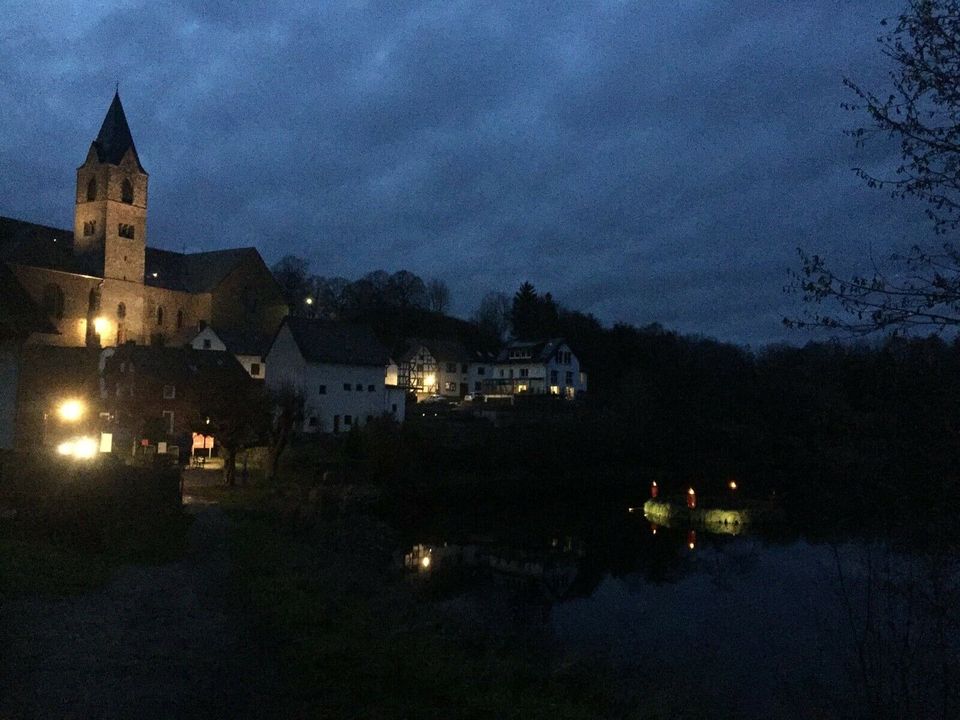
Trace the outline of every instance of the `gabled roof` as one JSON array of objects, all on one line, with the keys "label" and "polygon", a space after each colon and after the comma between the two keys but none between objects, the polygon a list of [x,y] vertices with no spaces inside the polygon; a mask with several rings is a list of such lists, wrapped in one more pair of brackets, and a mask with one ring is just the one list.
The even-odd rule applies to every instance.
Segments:
[{"label": "gabled roof", "polygon": [[147,247],[145,259],[145,283],[149,285],[194,293],[209,292],[216,288],[230,273],[246,259],[259,257],[258,251],[252,247],[186,254]]},{"label": "gabled roof", "polygon": [[261,335],[251,332],[218,329],[211,326],[207,326],[193,335],[194,339],[204,332],[211,332],[224,344],[229,352],[235,355],[257,355],[264,357],[269,350],[272,337]]},{"label": "gabled roof", "polygon": [[128,151],[132,150],[133,157],[140,171],[146,173],[140,162],[118,93],[116,93],[104,119],[96,139],[92,144],[100,162],[115,165],[119,165]]},{"label": "gabled roof", "polygon": [[242,383],[250,381],[250,377],[230,352],[209,350],[203,351],[187,347],[163,347],[145,346],[129,344],[115,348],[113,353],[106,359],[105,366],[106,372],[114,372],[120,363],[132,363],[134,375],[143,375],[157,381],[173,383],[182,383],[195,380],[201,381],[215,377],[219,381]]},{"label": "gabled roof", "polygon": [[390,362],[388,353],[378,340],[371,329],[365,326],[314,319],[287,317],[281,327],[288,326],[301,353],[307,362],[333,364],[386,367]]},{"label": "gabled roof", "polygon": [[400,356],[399,362],[407,362],[414,357],[421,346],[427,348],[433,358],[439,363],[454,362],[460,363],[483,362],[491,362],[494,358],[493,354],[477,349],[470,349],[466,343],[458,339],[437,338],[433,339],[408,338],[405,342],[405,347]]},{"label": "gabled roof", "polygon": [[33,332],[56,333],[56,329],[32,300],[6,265],[0,262],[0,338],[18,337],[23,338]]},{"label": "gabled roof", "polygon": [[[562,337],[532,341],[513,341],[507,344],[500,352],[496,359],[496,363],[527,363],[531,362],[546,363],[554,356],[556,352],[566,342]],[[519,358],[511,358],[509,353],[513,350],[529,350],[529,357]]]}]

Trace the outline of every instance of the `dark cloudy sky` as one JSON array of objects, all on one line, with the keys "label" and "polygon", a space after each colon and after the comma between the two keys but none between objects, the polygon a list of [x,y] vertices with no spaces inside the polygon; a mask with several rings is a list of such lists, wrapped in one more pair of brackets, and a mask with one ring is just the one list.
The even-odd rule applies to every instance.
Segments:
[{"label": "dark cloudy sky", "polygon": [[865,188],[849,169],[858,164],[884,165],[892,156],[889,142],[858,150],[841,132],[860,120],[842,109],[844,75],[879,86],[886,70],[875,39],[881,18],[901,9],[900,0],[639,0],[635,2],[458,2],[331,2],[5,0],[0,37],[0,214],[72,228],[74,169],[82,162],[118,83],[142,162],[151,176],[148,243],[170,249],[214,249],[254,244],[270,264],[289,252],[309,257],[317,274],[356,277],[374,269],[405,269],[449,282],[458,314],[469,315],[487,290],[513,291],[526,278],[567,305],[595,313],[604,321],[652,322],[742,343],[805,339],[780,327],[780,317],[798,312],[798,299],[781,293],[798,246],[827,254],[853,270],[869,256],[930,237],[919,209]]}]

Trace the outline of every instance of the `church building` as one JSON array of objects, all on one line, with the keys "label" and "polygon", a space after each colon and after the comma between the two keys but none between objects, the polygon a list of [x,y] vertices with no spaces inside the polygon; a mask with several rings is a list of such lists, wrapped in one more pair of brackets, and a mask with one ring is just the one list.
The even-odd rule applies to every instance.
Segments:
[{"label": "church building", "polygon": [[35,333],[28,342],[73,347],[102,347],[125,344],[184,345],[207,325],[227,333],[272,336],[288,312],[283,296],[258,251],[254,247],[186,254],[147,246],[148,172],[142,167],[118,93],[113,99],[98,134],[77,171],[73,230],[63,229],[0,216],[0,258],[56,329],[56,334]]}]

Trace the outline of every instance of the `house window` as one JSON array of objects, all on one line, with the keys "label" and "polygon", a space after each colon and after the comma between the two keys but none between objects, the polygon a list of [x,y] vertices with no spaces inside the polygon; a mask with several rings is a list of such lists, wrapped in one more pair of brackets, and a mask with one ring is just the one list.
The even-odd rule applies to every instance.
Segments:
[{"label": "house window", "polygon": [[485,367],[481,366],[477,366],[476,374],[481,376],[485,375]]},{"label": "house window", "polygon": [[344,383],[343,385],[343,389],[346,391],[351,391],[352,387],[350,383]]},{"label": "house window", "polygon": [[424,369],[424,365],[423,363],[419,363],[416,365],[416,369],[418,372],[422,372]]},{"label": "house window", "polygon": [[163,399],[175,399],[176,395],[175,386],[173,385],[163,385]]},{"label": "house window", "polygon": [[505,374],[505,371],[502,369],[500,369],[499,374],[500,377],[503,378]]},{"label": "house window", "polygon": [[162,326],[163,322],[164,310],[162,306],[159,306],[157,309],[156,318],[158,326]]},{"label": "house window", "polygon": [[128,204],[133,204],[133,186],[129,179],[124,179],[121,189],[121,202]]},{"label": "house window", "polygon": [[511,368],[509,370],[509,377],[512,378],[514,377],[514,370],[515,369]]},{"label": "house window", "polygon": [[261,365],[258,363],[251,363],[250,372],[251,376],[259,376],[261,371]]},{"label": "house window", "polygon": [[174,432],[174,411],[162,411],[163,418],[167,423],[167,431],[171,436]]},{"label": "house window", "polygon": [[550,370],[550,385],[558,385],[558,370]]},{"label": "house window", "polygon": [[565,374],[565,381],[567,385],[571,385],[573,382],[573,375],[572,371],[567,371]]},{"label": "house window", "polygon": [[461,372],[464,374],[468,373],[468,364],[464,363],[461,366]]},{"label": "house window", "polygon": [[344,424],[349,426],[352,425],[353,420],[352,415],[344,415]]},{"label": "house window", "polygon": [[474,386],[474,391],[478,393],[482,390],[481,389],[482,385],[480,381],[475,381]]},{"label": "house window", "polygon": [[321,384],[318,388],[318,394],[323,395],[327,394],[327,387],[325,384]]},{"label": "house window", "polygon": [[357,392],[361,392],[365,389],[364,388],[363,384],[357,383],[359,384],[356,384],[355,389]]},{"label": "house window", "polygon": [[123,238],[134,239],[135,237],[135,230],[134,225],[125,223],[119,223],[118,226],[118,235]]},{"label": "house window", "polygon": [[176,325],[177,329],[182,329],[184,322],[184,313],[182,309],[178,309],[177,316]]},{"label": "house window", "polygon": [[520,368],[519,372],[519,376],[522,377],[528,377],[529,375],[529,369],[527,368]]},{"label": "house window", "polygon": [[375,385],[371,384],[367,386],[368,392],[375,392]]},{"label": "house window", "polygon": [[125,304],[121,302],[118,304],[116,313],[118,319],[123,320],[126,316],[126,309]]},{"label": "house window", "polygon": [[86,199],[88,201],[92,201],[96,200],[97,190],[97,183],[95,178],[91,178],[87,186]]},{"label": "house window", "polygon": [[211,349],[212,345],[212,341],[209,339],[204,339],[203,342],[203,349]]},{"label": "house window", "polygon": [[57,319],[62,319],[64,314],[64,295],[62,289],[56,284],[51,283],[45,286],[43,296],[43,306],[44,310],[47,315]]},{"label": "house window", "polygon": [[397,412],[398,408],[397,404],[393,403],[391,407],[392,407],[392,413],[395,415]]},{"label": "house window", "polygon": [[308,420],[308,426],[311,427],[317,427],[318,423],[318,420],[316,416],[310,416]]},{"label": "house window", "polygon": [[456,391],[456,383],[454,382],[446,382],[445,385],[445,390],[448,391]]},{"label": "house window", "polygon": [[457,367],[456,363],[447,363],[446,366],[446,371],[449,373],[455,373]]}]

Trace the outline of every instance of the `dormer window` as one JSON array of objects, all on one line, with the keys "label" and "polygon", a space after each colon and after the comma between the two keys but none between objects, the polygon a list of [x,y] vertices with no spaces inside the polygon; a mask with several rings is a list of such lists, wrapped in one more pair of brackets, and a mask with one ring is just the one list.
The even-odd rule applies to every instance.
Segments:
[{"label": "dormer window", "polygon": [[121,189],[121,202],[128,204],[133,204],[133,187],[129,179],[124,179]]},{"label": "dormer window", "polygon": [[87,186],[86,197],[86,201],[92,201],[96,200],[97,191],[97,187],[96,178],[91,178]]}]

